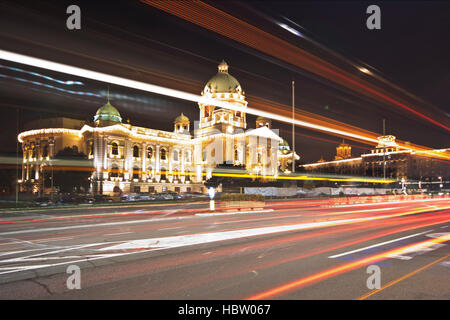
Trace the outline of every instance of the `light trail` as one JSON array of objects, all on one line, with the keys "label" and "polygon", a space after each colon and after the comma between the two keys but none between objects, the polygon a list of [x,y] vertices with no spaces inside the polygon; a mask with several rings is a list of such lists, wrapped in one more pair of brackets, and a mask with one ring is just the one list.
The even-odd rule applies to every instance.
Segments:
[{"label": "light trail", "polygon": [[320,272],[312,275],[280,286],[252,296],[248,297],[247,300],[257,300],[266,299],[304,286],[342,273],[352,271],[365,265],[377,262],[389,258],[390,255],[394,255],[408,249],[422,244],[429,243],[437,244],[446,242],[450,240],[449,235],[429,240],[421,241],[413,244],[390,250],[361,259],[355,262],[349,263]]},{"label": "light trail", "polygon": [[433,262],[426,265],[395,280],[390,282],[386,285],[380,288],[362,296],[355,300],[363,300],[381,291],[410,277],[413,276],[418,273],[450,257],[450,254],[433,261]]},{"label": "light trail", "polygon": [[375,98],[383,102],[387,102],[410,112],[450,132],[449,127],[410,107],[396,99],[389,97],[382,89],[372,85],[339,68],[279,38],[256,27],[201,1],[189,2],[141,0],[142,2],[164,11],[238,42],[292,64],[350,88],[371,98]]},{"label": "light trail", "polygon": [[[229,103],[181,91],[141,82],[81,68],[32,57],[3,50],[0,50],[0,59],[32,66],[45,69],[103,82],[106,82],[122,86],[149,92],[198,103],[205,103],[228,109],[247,113],[268,118],[275,120],[300,126],[341,136],[352,138],[361,141],[365,141],[374,144],[379,143],[375,136],[371,137],[367,135],[358,134],[348,131],[315,124],[310,122],[299,120],[273,113],[248,107],[242,107]],[[449,158],[450,160],[450,156],[433,153],[430,148],[422,147],[413,147],[409,146],[405,148],[426,152],[431,156]]]},{"label": "light trail", "polygon": [[[282,122],[291,123],[293,122],[291,118],[247,107],[242,107],[229,103],[210,98],[146,83],[106,74],[81,68],[24,55],[10,52],[4,50],[0,50],[0,59],[32,66],[45,69],[103,82],[106,82],[122,86],[149,92],[198,103],[205,103],[232,110],[239,111],[269,118]],[[310,128],[315,130],[319,130],[367,141],[373,143],[378,143],[377,139],[371,138],[353,133],[335,129],[298,120],[294,120],[294,124]]]}]

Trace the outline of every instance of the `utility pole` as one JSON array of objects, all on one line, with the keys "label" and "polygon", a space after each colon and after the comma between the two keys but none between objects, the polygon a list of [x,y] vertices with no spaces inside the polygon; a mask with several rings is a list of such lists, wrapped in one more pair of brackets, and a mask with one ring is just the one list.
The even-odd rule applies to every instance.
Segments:
[{"label": "utility pole", "polygon": [[[386,149],[384,145],[383,156],[383,180],[386,180],[386,166],[385,157]],[[385,119],[383,119],[383,135],[384,137],[386,133],[385,132]]]},{"label": "utility pole", "polygon": [[17,114],[16,133],[16,183],[15,198],[16,208],[18,205],[18,201],[19,183],[19,144],[18,140],[19,128],[19,119],[20,111],[18,107],[17,110]]},{"label": "utility pole", "polygon": [[295,173],[295,123],[294,125],[295,117],[295,82],[296,81],[292,80],[292,173]]}]

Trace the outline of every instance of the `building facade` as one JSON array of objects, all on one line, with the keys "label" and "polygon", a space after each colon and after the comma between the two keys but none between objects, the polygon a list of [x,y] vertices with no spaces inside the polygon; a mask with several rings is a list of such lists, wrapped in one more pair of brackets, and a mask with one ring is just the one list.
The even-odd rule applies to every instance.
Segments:
[{"label": "building facade", "polygon": [[[247,129],[246,116],[245,112],[226,109],[199,102],[200,117],[192,136],[191,120],[182,113],[174,121],[174,130],[170,132],[125,124],[118,110],[108,101],[105,105],[98,109],[91,123],[65,118],[54,118],[41,121],[39,127],[20,133],[17,140],[22,143],[23,159],[21,184],[31,183],[40,189],[44,171],[54,165],[56,154],[67,147],[74,148],[88,156],[83,166],[92,171],[90,191],[94,193],[107,194],[137,192],[207,192],[203,183],[211,177],[216,166],[225,163],[243,167],[251,174],[276,179],[279,169],[286,170],[293,159],[288,144],[272,130],[270,120],[258,117],[255,129]],[[218,67],[218,72],[205,85],[202,96],[233,104],[245,109],[247,105],[245,94],[237,80],[228,73],[228,65],[223,61]]]},{"label": "building facade", "polygon": [[[389,135],[378,137],[378,145],[368,153],[363,154],[359,157],[351,157],[351,147],[344,143],[340,144],[336,149],[335,161],[325,161],[322,159],[316,163],[306,164],[301,166],[306,172],[364,176],[391,179],[395,179],[399,181],[419,181],[428,182],[440,180],[448,180],[450,177],[450,165],[447,161],[439,160],[428,157],[425,152],[416,151],[409,149],[402,149],[397,145],[395,136]],[[432,151],[444,154],[450,154],[450,149],[441,149]]]}]

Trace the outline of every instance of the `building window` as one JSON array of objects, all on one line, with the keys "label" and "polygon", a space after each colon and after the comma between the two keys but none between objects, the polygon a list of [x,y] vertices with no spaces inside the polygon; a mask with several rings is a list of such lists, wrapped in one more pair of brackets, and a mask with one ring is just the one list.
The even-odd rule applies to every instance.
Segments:
[{"label": "building window", "polygon": [[190,171],[185,171],[185,181],[190,181]]},{"label": "building window", "polygon": [[240,118],[241,116],[241,112],[240,111],[236,111],[235,116]]},{"label": "building window", "polygon": [[161,167],[160,180],[165,180],[167,179],[166,175],[167,173],[167,169],[163,167],[162,169]]},{"label": "building window", "polygon": [[133,166],[133,179],[139,179],[139,167],[135,166],[134,168]]},{"label": "building window", "polygon": [[150,159],[152,158],[153,154],[153,149],[152,147],[148,147],[147,150],[147,158]]},{"label": "building window", "polygon": [[238,149],[235,149],[234,155],[234,159],[235,161],[239,161],[239,153]]},{"label": "building window", "polygon": [[118,177],[119,175],[119,168],[118,166],[114,164],[113,166],[112,164],[111,173],[111,177]]},{"label": "building window", "polygon": [[179,155],[178,157],[179,154],[177,150],[174,150],[173,153],[173,159],[174,161],[178,161],[179,159]]},{"label": "building window", "polygon": [[138,146],[134,146],[133,149],[133,157],[138,158],[139,156],[139,148]]},{"label": "building window", "polygon": [[190,152],[188,151],[186,151],[185,154],[185,161],[187,162],[191,162],[190,156]]},{"label": "building window", "polygon": [[167,150],[165,149],[161,149],[161,160],[167,160]]},{"label": "building window", "polygon": [[48,145],[44,146],[43,152],[43,156],[45,159],[48,155],[48,146],[46,146]]},{"label": "building window", "polygon": [[112,142],[112,146],[111,153],[113,155],[118,155],[118,144],[114,142],[113,144]]}]

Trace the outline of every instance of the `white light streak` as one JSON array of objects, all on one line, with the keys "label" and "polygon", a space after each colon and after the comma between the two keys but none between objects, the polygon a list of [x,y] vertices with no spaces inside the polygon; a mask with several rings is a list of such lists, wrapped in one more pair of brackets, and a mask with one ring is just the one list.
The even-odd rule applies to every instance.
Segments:
[{"label": "white light streak", "polygon": [[172,97],[184,100],[212,105],[236,111],[244,112],[255,115],[273,119],[278,121],[318,130],[358,139],[377,144],[379,140],[344,131],[310,123],[298,120],[292,120],[291,118],[260,110],[251,108],[238,106],[233,104],[202,96],[163,87],[142,82],[106,74],[81,68],[32,57],[3,50],[0,50],[0,59],[14,62],[72,75],[131,88]]}]

